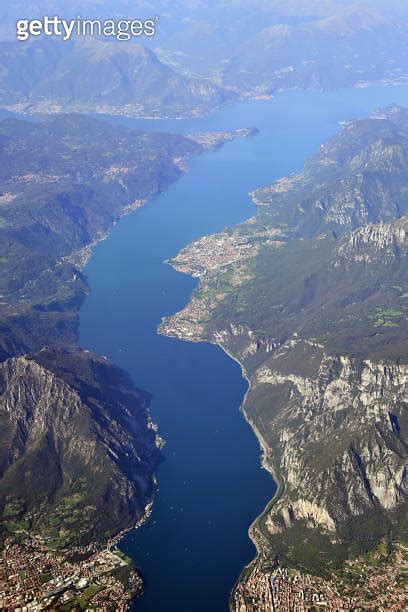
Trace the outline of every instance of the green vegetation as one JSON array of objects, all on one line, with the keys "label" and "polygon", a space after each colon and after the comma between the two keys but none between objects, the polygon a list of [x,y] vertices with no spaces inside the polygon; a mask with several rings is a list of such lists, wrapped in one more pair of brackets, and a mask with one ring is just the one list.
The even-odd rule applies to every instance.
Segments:
[{"label": "green vegetation", "polygon": [[400,311],[401,310],[388,309],[384,310],[378,307],[377,311],[377,315],[383,317],[400,317],[404,315],[404,312]]},{"label": "green vegetation", "polygon": [[103,589],[103,587],[93,584],[95,585],[90,585],[81,595],[78,600],[78,603],[81,609],[82,610],[86,610],[88,607],[93,597],[99,592]]},{"label": "green vegetation", "polygon": [[[46,537],[50,547],[58,548],[106,539],[139,519],[154,490],[153,475],[160,459],[155,432],[148,427],[146,408],[148,395],[134,389],[131,379],[107,362],[73,348],[65,351],[62,347],[75,347],[77,340],[77,314],[88,288],[80,269],[83,262],[84,249],[105,234],[132,202],[148,199],[161,192],[182,174],[178,161],[219,146],[225,136],[210,136],[201,142],[176,134],[144,133],[79,115],[62,115],[40,122],[26,122],[10,118],[1,123],[0,193],[8,195],[1,203],[0,242],[12,246],[1,260],[0,293],[0,395],[5,393],[12,408],[19,419],[11,420],[9,408],[0,410],[0,498],[1,540],[11,534],[15,540],[23,540],[29,532]],[[24,380],[24,392],[13,387],[19,379]],[[48,391],[46,380],[53,380],[53,392]],[[138,59],[150,61],[150,55]]]},{"label": "green vegetation", "polygon": [[52,574],[50,573],[45,573],[40,575],[40,580],[42,584],[44,584],[51,580],[52,576]]}]

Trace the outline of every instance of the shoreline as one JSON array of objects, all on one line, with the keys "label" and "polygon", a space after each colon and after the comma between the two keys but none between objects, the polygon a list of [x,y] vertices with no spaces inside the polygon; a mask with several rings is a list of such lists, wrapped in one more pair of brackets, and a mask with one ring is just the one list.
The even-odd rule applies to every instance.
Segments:
[{"label": "shoreline", "polygon": [[[86,276],[85,268],[92,256],[97,245],[107,239],[114,228],[123,218],[143,207],[151,204],[154,199],[169,189],[171,185],[175,183],[190,171],[189,161],[193,156],[185,155],[180,159],[178,176],[172,180],[156,193],[150,193],[146,196],[123,204],[117,216],[107,228],[100,230],[92,240],[81,248],[62,258],[59,263],[65,261],[70,263]],[[218,150],[231,141],[242,137],[247,138],[253,135],[256,128],[240,128],[232,130],[219,130],[203,131],[183,136],[194,141],[196,136],[198,142],[201,146],[201,151],[194,156],[207,155]],[[121,530],[104,541],[97,542],[102,550],[112,551],[114,549],[121,551],[120,544],[129,534],[137,530],[150,519],[158,488],[157,469],[153,476],[154,488],[144,507],[142,515],[134,522]],[[165,441],[157,432],[157,426],[153,423],[149,405],[147,408],[147,414],[156,431],[156,445],[159,449],[163,448]],[[132,569],[142,582],[142,588],[146,587],[143,575],[143,567],[136,566],[133,560],[131,564]],[[134,599],[139,597],[142,593],[138,592],[128,601],[127,610]],[[82,347],[79,342],[79,324],[76,333],[77,333],[77,345],[84,350],[89,350]],[[84,299],[93,291],[86,281],[88,289],[85,293]],[[205,138],[210,139],[209,144],[205,142]],[[200,142],[199,137],[204,138],[204,142]],[[78,323],[79,321],[79,312],[78,308]]]},{"label": "shoreline", "polygon": [[276,485],[276,489],[273,495],[259,515],[253,521],[248,528],[247,532],[249,537],[256,549],[256,555],[247,565],[243,567],[230,592],[230,599],[243,574],[247,571],[255,564],[262,553],[262,551],[255,535],[257,526],[282,496],[285,489],[285,483],[281,474],[278,474],[272,463],[269,463],[267,459],[270,451],[262,435],[259,430],[250,418],[246,409],[247,399],[252,387],[252,384],[245,367],[228,349],[221,344],[216,342],[211,342],[214,346],[218,346],[225,354],[239,365],[241,369],[242,377],[248,382],[248,387],[241,403],[239,409],[245,420],[252,430],[260,446],[261,469],[265,469],[270,475],[272,480]]},{"label": "shoreline", "polygon": [[335,92],[344,89],[367,89],[377,87],[399,87],[408,85],[408,75],[392,80],[383,79],[376,81],[358,81],[348,86],[327,89],[323,88],[309,88],[289,87],[276,90],[269,94],[242,92],[235,101],[221,103],[208,110],[192,111],[174,115],[157,114],[151,115],[142,113],[138,111],[128,111],[124,108],[105,108],[99,109],[83,107],[62,107],[54,102],[49,102],[50,108],[42,109],[32,105],[27,107],[24,102],[13,104],[2,104],[0,108],[11,114],[18,115],[22,117],[33,117],[40,118],[59,115],[72,114],[97,115],[95,116],[148,121],[183,121],[204,119],[226,107],[249,102],[271,100],[290,91],[315,92]]},{"label": "shoreline", "polygon": [[[168,334],[160,328],[167,317],[163,317],[157,329],[157,333],[166,337],[178,340],[184,342],[203,343],[207,343],[220,348],[229,358],[239,365],[241,372],[242,378],[247,382],[248,386],[241,403],[239,407],[239,411],[257,439],[260,451],[260,469],[265,469],[269,474],[276,488],[272,496],[266,504],[262,511],[258,514],[248,528],[247,533],[256,550],[255,556],[248,564],[243,567],[230,592],[229,601],[232,595],[240,581],[243,573],[249,570],[257,561],[262,554],[261,546],[256,537],[256,531],[260,522],[269,512],[282,496],[285,490],[285,483],[283,477],[278,471],[270,459],[271,451],[267,445],[260,431],[250,417],[246,409],[247,399],[252,387],[252,382],[243,363],[222,344],[213,340],[198,337],[192,338]],[[175,269],[173,265],[169,262],[163,262],[170,266],[177,272],[181,274],[186,274]],[[194,278],[192,275],[187,273],[188,276]],[[262,533],[262,529],[258,530]]]},{"label": "shoreline", "polygon": [[[259,526],[263,519],[284,494],[285,488],[285,482],[283,477],[270,459],[271,455],[271,450],[268,446],[263,436],[246,409],[247,400],[252,388],[252,383],[244,364],[230,351],[223,344],[212,339],[208,339],[202,338],[199,333],[194,337],[188,337],[176,334],[177,335],[168,334],[162,327],[167,318],[175,315],[162,316],[161,321],[157,329],[157,333],[166,337],[176,339],[184,342],[207,343],[220,348],[229,358],[239,365],[242,378],[246,381],[248,386],[241,403],[239,407],[239,411],[257,439],[260,451],[260,468],[267,471],[276,487],[275,491],[263,509],[255,518],[247,529],[247,533],[256,550],[254,558],[246,565],[242,569],[231,588],[228,600],[229,609],[232,596],[244,573],[248,571],[258,560],[262,553],[261,545],[257,538],[256,534],[257,528],[261,534],[262,530]],[[199,290],[202,280],[201,276],[196,276],[190,272],[178,270],[170,260],[166,260],[164,263],[170,266],[177,272],[198,280],[198,285],[192,291],[186,306],[190,303],[195,291]],[[250,192],[248,195],[258,211],[258,205],[255,196],[255,192]],[[245,223],[250,217],[241,223]],[[186,249],[190,245],[186,245]]]}]

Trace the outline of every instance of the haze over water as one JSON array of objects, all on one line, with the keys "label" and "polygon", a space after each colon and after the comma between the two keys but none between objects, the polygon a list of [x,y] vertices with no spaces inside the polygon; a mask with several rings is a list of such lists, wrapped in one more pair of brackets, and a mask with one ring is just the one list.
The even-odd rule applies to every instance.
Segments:
[{"label": "haze over water", "polygon": [[239,366],[217,347],[206,344],[193,344],[158,336],[156,331],[162,316],[174,313],[186,304],[195,285],[194,279],[177,273],[162,262],[193,240],[244,220],[256,212],[247,193],[282,176],[301,169],[306,157],[314,153],[321,143],[339,129],[338,121],[365,116],[377,108],[395,103],[408,105],[408,86],[322,93],[287,92],[270,101],[250,102],[223,109],[207,118],[182,121],[153,121],[113,119],[144,130],[192,132],[255,126],[261,133],[247,139],[237,139],[219,151],[191,160],[189,172],[148,205],[120,221],[106,240],[98,245],[85,269],[92,291],[81,310],[80,341],[82,346],[103,354],[130,372],[137,386],[152,393],[151,414],[165,440],[164,461],[158,471],[159,488],[151,518],[143,527],[131,533],[120,545],[141,568],[147,581],[147,593],[133,605],[139,612],[221,612],[227,609],[228,595],[243,566],[253,559],[255,551],[247,533],[249,526],[276,490],[273,480],[260,466],[260,454],[258,442],[239,410],[247,386],[241,375]]}]

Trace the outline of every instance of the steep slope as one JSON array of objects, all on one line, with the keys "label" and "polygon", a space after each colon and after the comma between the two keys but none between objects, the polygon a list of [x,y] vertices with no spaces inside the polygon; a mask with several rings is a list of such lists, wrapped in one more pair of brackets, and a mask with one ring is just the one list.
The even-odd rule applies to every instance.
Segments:
[{"label": "steep slope", "polygon": [[280,90],[289,88],[328,89],[382,81],[405,82],[407,78],[406,27],[408,16],[406,3],[396,0],[389,2],[385,0],[292,0],[288,2],[257,0],[249,4],[243,0],[218,2],[189,3],[184,20],[180,20],[178,10],[164,9],[166,17],[154,43],[159,55],[178,69],[183,69],[212,78],[225,85],[234,87],[243,95],[270,95]]},{"label": "steep slope", "polygon": [[[117,2],[113,11],[97,2],[90,0],[86,3],[70,2],[51,2],[52,10],[67,18],[82,14],[88,17],[103,18],[157,15],[161,17],[155,37],[143,41],[154,53],[131,43],[109,44],[98,41],[80,41],[75,46],[40,44],[33,45],[8,43],[0,46],[0,90],[2,103],[32,112],[36,110],[92,110],[152,116],[175,116],[200,114],[240,97],[273,95],[277,91],[293,88],[316,89],[334,89],[346,86],[360,86],[375,82],[405,83],[408,77],[407,35],[408,11],[405,2],[395,0],[391,3],[384,0],[293,0],[289,2],[257,0],[249,5],[247,1],[199,2]],[[22,14],[37,17],[45,11],[35,3],[22,8],[17,5],[4,12],[0,32],[8,41],[15,40],[15,22]]]},{"label": "steep slope", "polygon": [[124,373],[107,362],[88,353],[74,352],[57,352],[47,350],[33,357],[15,357],[0,364],[0,410],[1,434],[0,479],[2,536],[21,530],[39,535],[54,546],[81,545],[104,540],[133,524],[142,517],[154,491],[154,473],[160,458],[157,438],[147,415],[148,396],[136,389]]},{"label": "steep slope", "polygon": [[346,125],[339,136],[322,145],[316,157],[308,161],[302,173],[281,179],[271,186],[253,193],[255,202],[259,204],[261,219],[287,228],[291,235],[298,237],[312,237],[332,230],[336,236],[365,224],[391,220],[406,215],[407,205],[405,186],[407,175],[407,153],[406,110],[390,111],[389,115],[379,114],[375,117]]}]

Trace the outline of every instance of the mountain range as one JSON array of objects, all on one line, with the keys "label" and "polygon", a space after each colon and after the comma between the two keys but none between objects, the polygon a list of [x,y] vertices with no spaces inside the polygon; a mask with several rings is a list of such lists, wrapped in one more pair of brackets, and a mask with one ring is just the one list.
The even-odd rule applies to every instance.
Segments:
[{"label": "mountain range", "polygon": [[288,2],[259,0],[249,8],[246,1],[211,3],[207,1],[170,3],[162,0],[153,6],[150,2],[131,3],[123,1],[112,6],[89,0],[86,4],[49,2],[47,15],[55,12],[67,19],[79,15],[98,18],[160,17],[156,36],[139,42],[114,43],[101,39],[76,39],[64,44],[48,40],[15,43],[15,20],[22,16],[40,16],[40,7],[35,3],[28,7],[8,9],[3,16],[3,41],[0,45],[0,104],[12,110],[30,113],[73,111],[156,117],[182,117],[202,115],[221,105],[250,97],[266,97],[288,89],[330,90],[350,86],[366,86],[373,83],[406,83],[408,78],[408,11],[405,3],[396,1],[391,4],[382,0],[316,0],[312,3],[301,0]]},{"label": "mountain range", "polygon": [[86,112],[135,116],[166,117],[194,116],[206,113],[223,104],[237,100],[237,94],[214,83],[207,79],[184,76],[159,60],[153,51],[133,42],[128,44],[108,42],[100,40],[85,39],[71,44],[52,41],[36,41],[25,44],[9,42],[0,43],[0,104],[8,109],[22,113]]},{"label": "mountain range", "polygon": [[[274,559],[304,572],[334,580],[335,589],[351,588],[352,603],[359,603],[365,586],[347,579],[346,565],[363,556],[362,564],[379,556],[390,565],[394,547],[407,545],[408,453],[407,389],[408,377],[408,279],[407,275],[408,233],[406,184],[408,177],[408,110],[393,106],[365,120],[346,123],[342,131],[320,148],[301,173],[286,177],[252,194],[258,209],[257,215],[241,225],[188,246],[171,262],[177,270],[197,276],[201,281],[188,307],[162,323],[162,334],[218,344],[241,363],[250,384],[243,411],[261,441],[264,465],[272,472],[279,486],[275,498],[251,528],[265,572]],[[205,256],[212,243],[214,255],[210,268]]]}]

